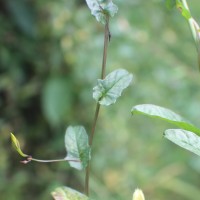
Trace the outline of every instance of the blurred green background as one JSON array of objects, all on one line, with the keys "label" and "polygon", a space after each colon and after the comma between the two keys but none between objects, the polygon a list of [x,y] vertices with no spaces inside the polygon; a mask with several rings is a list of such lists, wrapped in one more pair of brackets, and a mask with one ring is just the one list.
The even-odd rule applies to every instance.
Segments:
[{"label": "blurred green background", "polygon": [[[24,165],[19,162],[22,158],[11,148],[10,139],[10,131],[14,133],[20,141],[23,151],[40,159],[51,159],[65,157],[64,136],[67,125],[84,125],[90,133],[95,107],[95,103],[92,97],[92,89],[100,75],[103,43],[103,26],[97,23],[90,13],[84,0],[0,0],[0,200],[51,200],[50,192],[57,186],[64,185],[83,191],[84,173],[70,168],[67,163],[54,163],[50,164],[32,163]],[[176,10],[170,11],[166,9],[162,0],[116,0],[119,10],[117,16],[111,20],[110,29],[113,37],[109,46],[107,74],[116,68],[124,68],[133,73],[135,77],[134,82],[123,94],[116,104],[101,110],[94,142],[91,181],[91,194],[95,199],[116,200],[132,199],[132,194],[135,188],[142,188],[148,200],[165,200],[169,199],[184,200],[197,200],[200,196],[200,158],[191,153],[176,146],[163,138],[162,131],[173,126],[161,121],[147,118],[143,116],[131,116],[130,111],[135,104],[150,103],[170,108],[193,122],[198,126],[200,115],[200,82],[196,51],[188,24]],[[200,22],[200,13],[199,0],[192,0],[188,2],[195,19]]]}]

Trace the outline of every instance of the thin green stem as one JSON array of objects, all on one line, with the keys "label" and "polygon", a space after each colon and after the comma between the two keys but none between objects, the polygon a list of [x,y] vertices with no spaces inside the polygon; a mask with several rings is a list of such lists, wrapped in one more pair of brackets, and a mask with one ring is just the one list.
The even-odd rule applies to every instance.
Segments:
[{"label": "thin green stem", "polygon": [[182,2],[185,8],[189,11],[189,7],[186,0],[182,0]]},{"label": "thin green stem", "polygon": [[[188,19],[188,21],[192,34],[193,38],[195,42],[196,47],[198,55],[198,59],[199,71],[200,69],[200,34],[199,30],[200,30],[199,24],[195,21],[193,17],[190,17],[190,19]],[[190,12],[189,5],[188,7],[187,0],[182,0],[182,2],[185,8]]]},{"label": "thin green stem", "polygon": [[[197,31],[195,27],[198,26],[192,16],[189,20],[188,18],[188,21],[192,34],[194,40],[197,47],[197,40],[198,42],[197,37]],[[183,5],[189,12],[190,13],[191,13],[188,5],[187,0],[182,0]]]},{"label": "thin green stem", "polygon": [[60,162],[66,161],[79,162],[81,161],[79,160],[75,160],[66,158],[60,159],[47,160],[43,160],[34,158],[31,157],[33,156],[27,156],[26,160],[21,161],[21,163],[26,164],[32,161],[44,163]]},{"label": "thin green stem", "polygon": [[32,158],[31,161],[40,162],[44,163],[53,162],[58,162],[69,161],[76,162],[80,162],[80,160],[74,160],[63,158],[65,159],[61,159],[49,160],[43,160]]},{"label": "thin green stem", "polygon": [[101,104],[97,103],[96,108],[94,119],[91,133],[89,140],[89,145],[92,146],[94,136],[97,122],[99,114],[100,109],[100,105]]},{"label": "thin green stem", "polygon": [[102,64],[102,68],[101,79],[104,79],[106,74],[106,69],[107,53],[108,45],[110,38],[109,22],[109,16],[107,16],[105,27],[104,36],[104,44],[103,55]]},{"label": "thin green stem", "polygon": [[[106,21],[104,33],[104,44],[103,53],[102,66],[101,79],[104,79],[106,74],[106,68],[107,54],[108,44],[110,39],[109,22],[109,16],[107,16]],[[95,133],[96,126],[98,119],[100,108],[100,104],[98,103],[97,102],[96,109],[93,122],[92,128],[89,140],[89,144],[91,148],[92,147],[94,135]],[[85,182],[85,193],[88,197],[89,195],[89,182],[91,166],[90,160],[86,169]]]}]

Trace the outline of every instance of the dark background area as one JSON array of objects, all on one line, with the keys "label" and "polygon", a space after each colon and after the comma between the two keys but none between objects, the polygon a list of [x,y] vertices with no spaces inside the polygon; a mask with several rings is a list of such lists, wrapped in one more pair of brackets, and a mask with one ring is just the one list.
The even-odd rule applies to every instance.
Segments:
[{"label": "dark background area", "polygon": [[[103,41],[103,26],[95,21],[86,5],[85,1],[54,0],[0,0],[0,199],[5,200],[30,200],[34,199],[43,200],[52,199],[50,193],[56,186],[65,185],[83,191],[84,174],[69,167],[68,163],[58,163],[46,164],[30,162],[27,166],[18,162],[23,159],[12,149],[10,139],[10,132],[14,133],[19,140],[24,152],[40,159],[52,159],[65,157],[64,134],[68,125],[84,125],[88,133],[90,133],[95,106],[95,102],[92,98],[92,89],[100,76]],[[200,158],[176,146],[163,138],[162,134],[165,129],[173,127],[161,121],[139,116],[131,116],[130,111],[135,104],[150,103],[170,108],[185,117],[198,126],[200,115],[199,73],[195,46],[187,23],[176,10],[168,11],[161,0],[140,1],[116,0],[119,10],[117,16],[111,20],[110,29],[113,37],[109,46],[107,74],[116,68],[124,68],[135,75],[134,82],[123,94],[116,104],[107,108],[102,108],[99,119],[94,143],[92,163],[91,186],[92,196],[97,199],[114,200],[131,199],[133,190],[138,187],[142,188],[147,199],[162,200],[166,199],[195,200],[199,198],[200,172]],[[199,5],[199,0],[191,0],[189,3],[195,19],[200,22]]]}]

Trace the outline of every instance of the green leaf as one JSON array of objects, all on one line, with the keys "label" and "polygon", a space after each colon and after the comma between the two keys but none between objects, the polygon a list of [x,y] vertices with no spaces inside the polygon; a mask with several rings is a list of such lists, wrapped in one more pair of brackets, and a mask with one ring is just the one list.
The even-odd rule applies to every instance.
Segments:
[{"label": "green leaf", "polygon": [[117,70],[116,70],[107,75],[105,79],[101,80],[102,79],[98,79],[97,86],[96,85],[93,89],[93,97],[99,104],[107,106],[115,103],[118,97],[121,96],[122,91],[129,86],[134,76],[127,71],[123,69],[119,69]]},{"label": "green leaf", "polygon": [[169,129],[164,132],[164,137],[181,147],[190,151],[200,156],[200,137],[195,134],[192,132],[180,129]]},{"label": "green leaf", "polygon": [[176,0],[176,6],[180,11],[183,17],[187,19],[188,21],[191,17],[190,11],[186,8],[185,8],[183,4],[180,0]]},{"label": "green leaf", "polygon": [[65,158],[72,160],[80,160],[80,162],[69,161],[70,166],[75,168],[81,170],[87,167],[88,162],[90,159],[90,148],[88,142],[88,136],[84,127],[82,126],[69,126],[66,131],[65,138],[65,146],[67,150],[67,157]]},{"label": "green leaf", "polygon": [[59,187],[57,188],[51,193],[54,199],[55,200],[89,200],[89,198],[83,194],[79,192],[68,187],[66,187],[62,186],[64,187]]},{"label": "green leaf", "polygon": [[118,11],[118,7],[114,4],[113,4],[112,0],[86,0],[86,2],[91,11],[91,13],[94,17],[95,15],[96,20],[104,24],[106,23],[106,20],[107,16],[113,17],[117,12]]},{"label": "green leaf", "polygon": [[11,133],[11,138],[12,144],[16,151],[23,157],[28,157],[28,155],[24,154],[21,149],[20,146],[20,144],[16,137],[15,138],[14,134]]},{"label": "green leaf", "polygon": [[131,111],[133,115],[134,114],[141,114],[146,115],[148,116],[157,118],[162,119],[178,126],[179,127],[184,129],[190,131],[194,132],[200,135],[200,129],[196,127],[188,121],[183,118],[179,115],[168,109],[158,106],[150,104],[141,104],[143,105],[138,105],[133,107]]},{"label": "green leaf", "polygon": [[42,108],[45,115],[50,124],[54,125],[58,125],[63,122],[63,124],[66,120],[67,115],[69,115],[71,107],[72,99],[70,92],[71,88],[70,83],[65,77],[59,76],[57,77],[53,77],[47,80],[43,89],[42,94]]},{"label": "green leaf", "polygon": [[176,4],[176,0],[166,0],[165,3],[166,7],[169,9],[170,9],[174,8]]},{"label": "green leaf", "polygon": [[21,30],[26,34],[34,38],[37,36],[37,32],[36,17],[33,6],[31,6],[30,2],[29,2],[25,0],[14,0],[16,1],[10,0],[5,0],[6,8],[7,8],[11,15],[12,19]]}]

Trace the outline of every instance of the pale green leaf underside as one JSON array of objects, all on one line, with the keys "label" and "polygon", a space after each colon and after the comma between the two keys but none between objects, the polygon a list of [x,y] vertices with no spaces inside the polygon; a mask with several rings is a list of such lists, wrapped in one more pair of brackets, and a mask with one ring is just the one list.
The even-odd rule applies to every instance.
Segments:
[{"label": "pale green leaf underside", "polygon": [[118,7],[114,4],[113,4],[112,0],[86,0],[86,2],[91,11],[91,13],[97,20],[98,21],[104,24],[105,24],[106,20],[106,17],[107,15],[112,17],[117,13],[118,9]]},{"label": "pale green leaf underside", "polygon": [[69,126],[66,131],[65,138],[65,146],[67,150],[67,156],[66,158],[70,160],[79,160],[80,162],[69,161],[70,166],[80,170],[86,168],[87,165],[90,158],[90,149],[88,141],[88,136],[84,127],[82,126]]},{"label": "pale green leaf underside", "polygon": [[164,137],[176,144],[183,148],[188,150],[200,156],[200,137],[195,134],[192,132],[180,129],[169,129],[164,132]]},{"label": "pale green leaf underside", "polygon": [[191,131],[200,135],[200,129],[196,127],[188,121],[183,118],[179,115],[168,109],[158,106],[150,104],[143,104],[141,105],[137,105],[132,108],[132,114],[141,114],[156,118],[162,119],[171,123],[174,124],[180,128],[190,131]]},{"label": "pale green leaf underside", "polygon": [[123,69],[119,69],[117,70],[116,70],[107,75],[105,79],[101,80],[102,79],[98,79],[97,86],[96,85],[93,89],[93,97],[99,104],[107,106],[115,103],[118,97],[120,97],[123,90],[129,86],[134,76],[127,71]]},{"label": "pale green leaf underside", "polygon": [[79,192],[68,187],[59,187],[57,188],[51,193],[54,199],[55,200],[89,200],[89,198],[83,194]]}]

